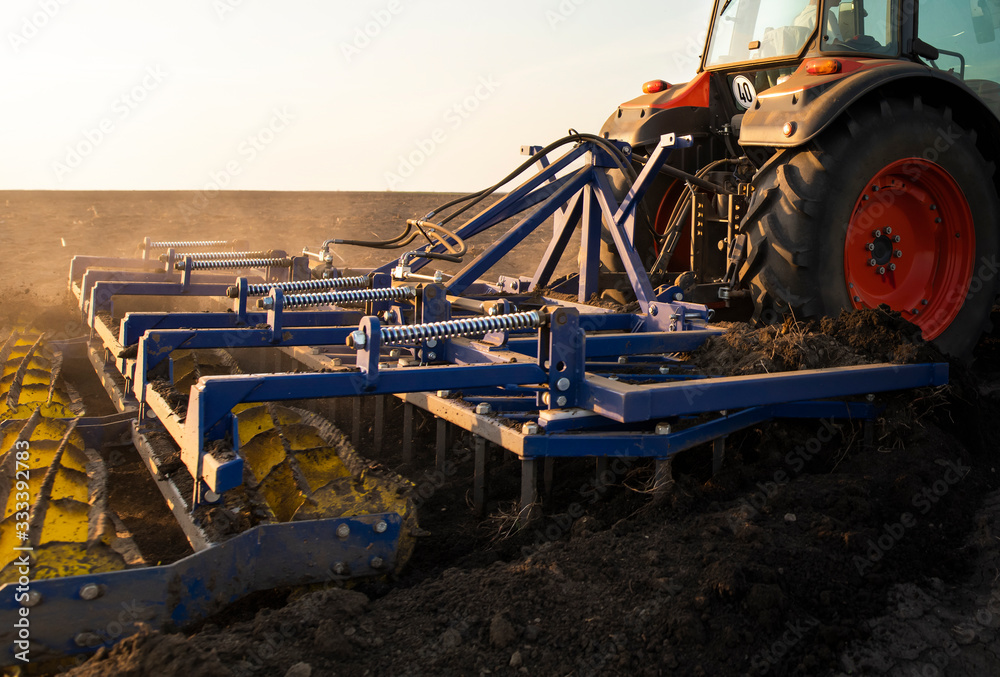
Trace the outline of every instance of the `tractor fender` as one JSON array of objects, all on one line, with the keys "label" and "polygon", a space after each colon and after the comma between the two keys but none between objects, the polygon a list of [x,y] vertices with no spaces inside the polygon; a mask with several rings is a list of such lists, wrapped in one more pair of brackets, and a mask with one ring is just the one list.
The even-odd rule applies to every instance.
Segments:
[{"label": "tractor fender", "polygon": [[701,73],[689,82],[672,86],[664,92],[643,95],[620,105],[605,122],[600,131],[602,137],[626,142],[641,152],[654,148],[663,134],[674,133],[681,135],[707,132],[710,120],[709,97],[709,73]]},{"label": "tractor fender", "polygon": [[[784,82],[761,93],[753,106],[743,118],[739,141],[741,146],[763,146],[775,148],[794,148],[811,141],[835,121],[854,104],[876,92],[884,96],[920,97],[927,103],[951,106],[957,121],[980,132],[980,144],[989,144],[984,150],[987,157],[996,157],[1000,152],[1000,123],[995,112],[989,108],[970,86],[944,71],[937,71],[918,63],[880,59],[838,60],[841,64],[841,72],[828,75],[807,74],[805,62]],[[996,98],[996,105],[1000,108],[1000,87],[988,81],[971,81],[977,86],[984,85],[984,92]]]}]

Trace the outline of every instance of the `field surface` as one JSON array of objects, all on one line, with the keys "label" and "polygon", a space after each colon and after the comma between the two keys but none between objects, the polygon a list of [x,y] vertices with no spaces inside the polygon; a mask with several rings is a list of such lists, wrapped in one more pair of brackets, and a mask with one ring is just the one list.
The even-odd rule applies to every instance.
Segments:
[{"label": "field surface", "polygon": [[[644,461],[616,460],[601,483],[588,460],[559,462],[543,520],[523,529],[513,520],[520,470],[507,453],[496,451],[487,519],[476,519],[468,505],[472,483],[471,440],[457,435],[451,453],[456,471],[448,476],[433,473],[433,420],[419,419],[417,464],[404,468],[393,443],[376,459],[429,490],[420,508],[422,535],[411,563],[396,578],[352,587],[281,591],[254,596],[187,633],[146,633],[124,640],[65,673],[82,675],[324,675],[1000,675],[1000,487],[996,441],[1000,432],[1000,331],[982,338],[973,365],[953,364],[950,386],[877,397],[884,410],[866,447],[861,423],[821,421],[775,422],[729,437],[723,472],[710,478],[710,450],[695,450],[676,460],[674,484],[656,498],[647,490],[653,469]],[[84,331],[70,310],[64,285],[73,254],[130,256],[144,237],[176,240],[246,238],[254,249],[314,250],[327,238],[387,238],[452,196],[437,194],[381,193],[0,192],[0,290],[5,318],[29,308],[50,316],[67,336]],[[912,339],[912,329],[890,314],[872,311],[813,326],[756,329],[738,323],[693,358],[708,373],[746,373],[885,361],[907,362],[942,358]],[[545,229],[490,275],[532,272],[545,240]],[[336,253],[355,266],[369,265],[386,257],[344,246]],[[473,255],[490,242],[472,241]],[[400,416],[390,407],[389,426]]]}]

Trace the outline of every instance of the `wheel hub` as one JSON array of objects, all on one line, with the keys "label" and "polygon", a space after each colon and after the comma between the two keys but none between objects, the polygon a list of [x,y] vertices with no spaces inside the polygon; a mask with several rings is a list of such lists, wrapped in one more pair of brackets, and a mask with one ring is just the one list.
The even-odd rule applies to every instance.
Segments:
[{"label": "wheel hub", "polygon": [[872,308],[885,304],[921,328],[924,338],[930,340],[941,334],[951,323],[961,308],[969,288],[975,253],[975,233],[971,213],[964,193],[948,172],[939,165],[915,157],[890,163],[872,178],[857,201],[847,230],[844,255],[845,277],[854,308]]}]

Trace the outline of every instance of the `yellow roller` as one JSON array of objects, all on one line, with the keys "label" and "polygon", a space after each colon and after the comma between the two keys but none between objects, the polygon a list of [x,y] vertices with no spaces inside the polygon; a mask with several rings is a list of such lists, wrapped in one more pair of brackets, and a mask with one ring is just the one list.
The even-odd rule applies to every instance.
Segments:
[{"label": "yellow roller", "polygon": [[7,422],[0,431],[0,505],[4,506],[0,528],[0,584],[19,580],[23,557],[28,557],[31,579],[51,578],[120,569],[142,561],[126,531],[107,509],[106,468],[96,451],[88,450],[76,428],[76,417],[81,411],[78,400],[60,380],[61,356],[48,350],[41,334],[22,327],[0,335],[0,423]]},{"label": "yellow roller", "polygon": [[240,453],[246,464],[244,485],[253,502],[265,512],[265,521],[311,520],[392,512],[402,515],[403,521],[397,566],[401,566],[412,552],[417,524],[416,510],[412,498],[412,483],[362,458],[339,431],[325,419],[311,413],[270,403],[243,408],[237,412]]}]

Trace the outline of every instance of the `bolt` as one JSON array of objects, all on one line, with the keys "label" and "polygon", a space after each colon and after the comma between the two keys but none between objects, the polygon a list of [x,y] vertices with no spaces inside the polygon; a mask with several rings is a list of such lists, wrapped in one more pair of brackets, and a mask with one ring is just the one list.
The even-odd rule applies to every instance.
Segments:
[{"label": "bolt", "polygon": [[874,192],[878,192],[880,190],[879,186],[875,185],[877,186],[873,186],[872,189]]},{"label": "bolt", "polygon": [[878,263],[877,262],[874,258],[870,258],[869,261],[868,265],[870,266],[874,266]]},{"label": "bolt", "polygon": [[74,638],[75,644],[80,647],[94,647],[99,645],[102,643],[100,638],[97,634],[90,632],[80,632]]},{"label": "bolt", "polygon": [[886,271],[885,267],[881,266],[878,269],[878,274],[883,275],[884,275]]},{"label": "bolt", "polygon": [[658,308],[654,305],[650,305],[648,310],[648,314],[651,316],[656,316],[658,312]]},{"label": "bolt", "polygon": [[560,391],[565,391],[570,388],[571,382],[568,378],[563,377],[558,380],[556,384],[556,388]]},{"label": "bolt", "polygon": [[36,590],[32,590],[27,593],[27,597],[20,602],[22,606],[27,607],[33,607],[41,603],[43,598],[40,592]]},{"label": "bolt", "polygon": [[389,355],[389,357],[393,359],[397,359],[400,357],[401,351],[398,349],[391,349]]},{"label": "bolt", "polygon": [[489,308],[487,315],[492,316],[497,316],[501,314],[501,307],[498,305],[494,305]]},{"label": "bolt", "polygon": [[936,218],[935,219],[935,223],[938,224],[942,223],[942,218],[938,217]]},{"label": "bolt", "polygon": [[270,297],[266,297],[258,300],[258,307],[262,309],[269,310],[274,308],[274,299]]},{"label": "bolt", "polygon": [[347,567],[344,562],[338,561],[333,564],[331,568],[334,574],[340,576],[347,574]]},{"label": "bolt", "polygon": [[439,390],[436,392],[436,396],[440,398],[448,398],[450,395],[450,391],[446,390]]},{"label": "bolt", "polygon": [[560,395],[556,400],[556,405],[559,407],[563,407],[567,404],[568,400],[565,396]]},{"label": "bolt", "polygon": [[670,373],[670,368],[667,366],[662,366],[658,368],[660,373],[661,374],[665,375]]},{"label": "bolt", "polygon": [[219,501],[221,497],[220,494],[207,489],[203,497],[206,502],[211,503],[215,503]]},{"label": "bolt", "polygon": [[859,303],[861,302],[861,298],[858,296],[854,296],[853,299],[855,303]]},{"label": "bolt", "polygon": [[657,423],[655,430],[655,434],[660,435],[667,435],[671,434],[672,430],[672,426],[667,423]]},{"label": "bolt", "polygon": [[537,423],[533,422],[527,422],[522,425],[522,434],[527,435],[534,435],[539,433],[540,429]]},{"label": "bolt", "polygon": [[619,356],[617,361],[619,365],[623,365],[627,364],[628,360],[629,359],[625,356]]},{"label": "bolt", "polygon": [[381,557],[376,556],[371,558],[370,563],[371,568],[376,569],[381,569],[384,563]]},{"label": "bolt", "polygon": [[893,237],[893,241],[896,243],[898,243],[902,240],[901,239],[899,235],[897,235]]},{"label": "bolt", "polygon": [[435,352],[431,351],[426,354],[426,357],[427,361],[434,361],[438,358]]},{"label": "bolt", "polygon": [[894,252],[894,256],[897,258],[901,258],[903,254],[901,250],[895,250]]},{"label": "bolt", "polygon": [[866,245],[866,249],[869,251],[873,251],[875,247],[874,243],[869,243]]},{"label": "bolt", "polygon": [[374,527],[375,532],[379,534],[385,533],[388,527],[387,523],[383,520],[379,520]]},{"label": "bolt", "polygon": [[674,294],[674,300],[679,302],[684,300],[682,299],[684,298],[683,293],[679,292],[678,292]]},{"label": "bolt", "polygon": [[892,271],[896,270],[896,264],[892,263],[890,263],[889,266],[889,270]]},{"label": "bolt", "polygon": [[877,238],[881,237],[881,231],[876,229],[877,230],[873,231],[873,237]]},{"label": "bolt", "polygon": [[871,198],[867,195],[864,195],[862,198],[863,201],[867,201]]},{"label": "bolt", "polygon": [[436,347],[438,343],[437,339],[431,338],[425,342],[427,347],[430,348],[434,348]]},{"label": "bolt", "polygon": [[922,299],[921,302],[922,305],[928,305],[928,300],[926,299]]},{"label": "bolt", "polygon": [[912,311],[912,314],[915,315],[919,315],[920,313],[919,309],[914,308]]},{"label": "bolt", "polygon": [[886,235],[891,235],[892,231],[892,228],[888,226],[886,227],[885,227],[884,231]]},{"label": "bolt", "polygon": [[383,322],[390,323],[392,315],[391,311],[384,311],[380,316],[380,318]]},{"label": "bolt", "polygon": [[350,528],[348,524],[340,524],[336,530],[336,534],[338,538],[345,539],[350,535]]},{"label": "bolt", "polygon": [[484,415],[491,413],[491,407],[489,403],[485,402],[481,402],[476,406],[475,411],[477,414]]},{"label": "bolt", "polygon": [[79,592],[80,597],[84,600],[90,601],[96,599],[102,595],[101,587],[93,583],[89,583],[82,586]]},{"label": "bolt", "polygon": [[438,270],[439,271],[435,271],[434,278],[434,283],[438,284],[442,283],[443,279],[443,275],[442,271]]},{"label": "bolt", "polygon": [[875,398],[874,394],[870,393],[866,395],[866,400],[869,402],[873,402]]},{"label": "bolt", "polygon": [[362,330],[356,330],[350,334],[347,339],[346,344],[349,348],[353,348],[359,350],[363,349],[366,345],[368,339]]}]

